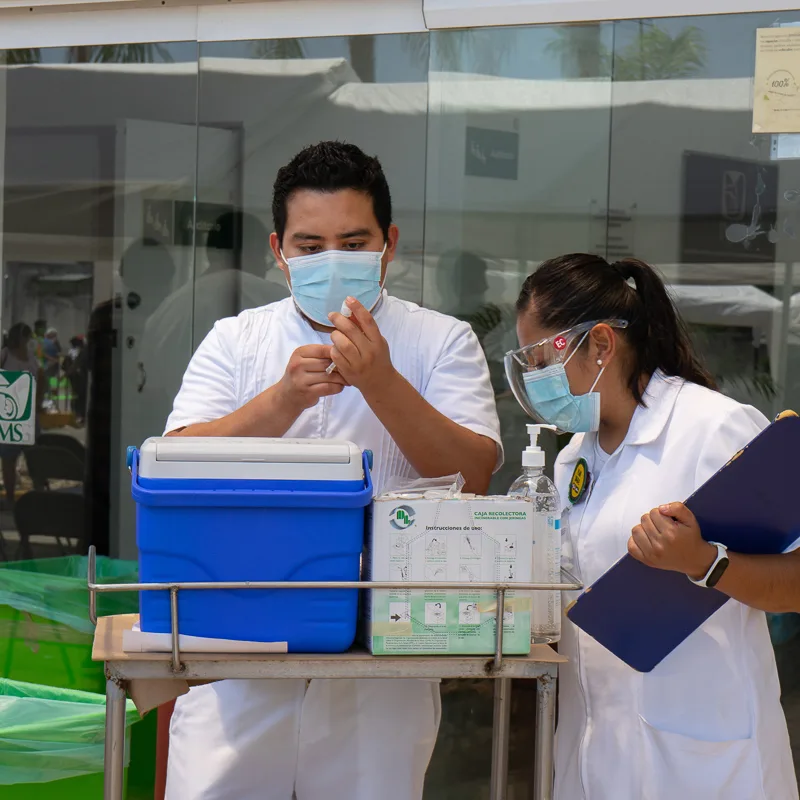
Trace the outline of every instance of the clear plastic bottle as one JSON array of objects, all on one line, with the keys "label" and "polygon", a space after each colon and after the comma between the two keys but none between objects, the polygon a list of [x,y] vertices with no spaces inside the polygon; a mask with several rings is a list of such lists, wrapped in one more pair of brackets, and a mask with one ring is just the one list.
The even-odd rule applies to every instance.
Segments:
[{"label": "clear plastic bottle", "polygon": [[[534,507],[533,522],[532,583],[559,583],[561,566],[560,499],[554,483],[544,474],[545,456],[537,442],[539,433],[545,428],[555,430],[554,425],[527,425],[530,442],[522,457],[524,472],[512,485],[508,492],[509,496],[530,498]],[[532,596],[531,627],[531,639],[533,643],[555,643],[561,638],[561,596],[559,591],[533,591]]]}]

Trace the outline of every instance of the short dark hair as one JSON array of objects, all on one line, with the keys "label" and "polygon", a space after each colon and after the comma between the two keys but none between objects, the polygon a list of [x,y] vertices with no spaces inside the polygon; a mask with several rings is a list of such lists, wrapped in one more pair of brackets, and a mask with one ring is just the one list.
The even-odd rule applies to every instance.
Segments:
[{"label": "short dark hair", "polygon": [[620,334],[629,343],[632,353],[627,386],[638,403],[642,403],[641,378],[659,369],[669,376],[675,376],[711,389],[716,389],[716,382],[697,357],[686,326],[671,299],[661,278],[651,266],[640,260],[628,258],[612,263],[596,255],[569,254],[546,261],[524,282],[517,304],[518,314],[528,313],[533,300],[538,323],[546,330],[561,332],[580,324],[597,320],[625,319],[629,324]]},{"label": "short dark hair", "polygon": [[358,146],[336,141],[325,141],[305,148],[278,172],[273,189],[272,211],[275,231],[281,244],[286,229],[288,201],[294,191],[304,189],[331,193],[348,189],[359,191],[371,197],[375,216],[386,240],[392,220],[392,211],[390,189],[378,158],[367,156]]},{"label": "short dark hair", "polygon": [[37,319],[34,324],[34,331],[46,330],[47,326],[47,321],[44,319]]},{"label": "short dark hair", "polygon": [[7,346],[12,350],[19,349],[26,340],[32,337],[32,330],[25,322],[18,322],[9,329],[7,336]]}]

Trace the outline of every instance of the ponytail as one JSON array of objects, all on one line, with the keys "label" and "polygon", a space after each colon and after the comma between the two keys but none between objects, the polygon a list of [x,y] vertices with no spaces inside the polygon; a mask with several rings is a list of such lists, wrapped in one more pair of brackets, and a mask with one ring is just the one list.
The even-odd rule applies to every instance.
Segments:
[{"label": "ponytail", "polygon": [[594,255],[572,254],[545,261],[524,283],[517,305],[518,314],[529,312],[532,300],[539,325],[548,330],[561,331],[582,323],[606,319],[623,319],[629,326],[618,334],[627,340],[631,354],[627,386],[638,403],[643,403],[641,378],[658,371],[716,390],[715,380],[698,359],[685,325],[667,292],[665,285],[654,269],[644,262],[636,259],[626,259],[612,263]]},{"label": "ponytail", "polygon": [[630,320],[626,335],[630,343],[633,356],[630,387],[639,403],[642,399],[638,391],[640,375],[652,375],[658,369],[667,375],[679,377],[704,387],[716,390],[717,386],[713,377],[703,365],[697,356],[686,326],[669,295],[663,282],[654,269],[643,261],[631,258],[616,263],[626,281],[631,279],[640,302],[634,306],[637,313]]}]

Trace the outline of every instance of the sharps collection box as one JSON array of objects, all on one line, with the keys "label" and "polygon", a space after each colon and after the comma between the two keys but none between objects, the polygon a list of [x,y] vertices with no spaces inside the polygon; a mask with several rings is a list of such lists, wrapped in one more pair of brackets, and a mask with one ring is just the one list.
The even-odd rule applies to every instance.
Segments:
[{"label": "sharps collection box", "polygon": [[[468,496],[432,498],[430,493],[393,493],[376,497],[368,530],[364,566],[366,580],[397,581],[463,582],[463,588],[456,590],[371,590],[366,592],[364,622],[366,644],[374,655],[471,654],[491,654],[495,651],[496,593],[471,589],[471,582],[531,582],[533,523],[533,507],[529,500],[520,498]],[[527,654],[530,650],[530,592],[507,592],[505,602],[503,652],[507,654]]]}]

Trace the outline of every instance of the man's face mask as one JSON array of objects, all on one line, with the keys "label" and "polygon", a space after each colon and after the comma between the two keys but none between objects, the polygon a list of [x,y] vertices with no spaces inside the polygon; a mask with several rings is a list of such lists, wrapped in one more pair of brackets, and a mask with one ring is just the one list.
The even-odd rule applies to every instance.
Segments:
[{"label": "man's face mask", "polygon": [[629,324],[622,320],[600,320],[581,324],[561,333],[507,354],[505,358],[505,365],[507,377],[516,398],[525,411],[535,419],[554,425],[561,431],[574,433],[595,431],[599,429],[600,417],[600,393],[594,391],[605,369],[601,367],[589,391],[585,394],[576,396],[571,391],[565,368],[595,325],[603,323],[615,328],[624,329]]},{"label": "man's face mask", "polygon": [[346,297],[353,297],[371,312],[380,298],[382,289],[381,277],[383,256],[386,250],[385,245],[382,251],[330,250],[286,259],[281,250],[281,255],[288,268],[291,281],[290,288],[295,302],[302,313],[312,321],[325,326],[330,326],[328,315],[333,312],[340,312]]}]

